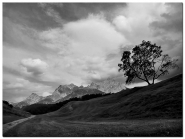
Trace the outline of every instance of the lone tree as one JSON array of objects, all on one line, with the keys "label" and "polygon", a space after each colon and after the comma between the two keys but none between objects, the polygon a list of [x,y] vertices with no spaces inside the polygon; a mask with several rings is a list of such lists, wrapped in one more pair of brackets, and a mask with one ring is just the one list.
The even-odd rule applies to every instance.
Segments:
[{"label": "lone tree", "polygon": [[[132,54],[130,51],[124,51],[121,59],[122,63],[123,64],[118,64],[119,68],[119,71],[123,70],[124,71],[124,75],[127,76],[126,83],[127,84],[131,83],[136,78],[140,79],[148,83],[148,85],[154,84],[154,80],[165,74],[169,74],[169,70],[172,69],[178,68],[178,65],[175,63],[179,60],[170,58],[166,53],[166,55],[162,55],[162,53],[161,46],[157,46],[155,43],[153,44],[152,45],[150,41],[144,41],[144,39],[140,45],[136,45],[132,50]],[[150,84],[149,79],[153,81]]]}]

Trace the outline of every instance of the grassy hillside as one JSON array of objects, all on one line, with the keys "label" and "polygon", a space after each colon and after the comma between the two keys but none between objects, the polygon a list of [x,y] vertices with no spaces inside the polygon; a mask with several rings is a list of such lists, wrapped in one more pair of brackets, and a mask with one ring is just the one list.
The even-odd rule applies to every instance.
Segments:
[{"label": "grassy hillside", "polygon": [[84,102],[80,101],[72,102],[68,103],[57,111],[46,114],[49,116],[60,117],[69,120],[83,120],[87,121],[102,120],[110,120],[133,119],[147,119],[162,118],[166,119],[177,118],[182,118],[182,75],[178,75],[170,79],[149,86],[143,87],[137,87],[129,90],[125,90],[118,93],[103,97],[89,100]]},{"label": "grassy hillside", "polygon": [[29,117],[31,114],[27,112],[21,110],[17,108],[15,108],[12,106],[8,104],[4,101],[3,102],[3,124],[5,124],[13,121],[27,117]]}]

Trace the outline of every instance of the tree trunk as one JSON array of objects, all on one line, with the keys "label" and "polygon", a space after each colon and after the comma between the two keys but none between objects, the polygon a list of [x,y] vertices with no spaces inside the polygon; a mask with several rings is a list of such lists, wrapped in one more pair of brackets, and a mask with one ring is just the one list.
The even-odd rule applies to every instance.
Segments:
[{"label": "tree trunk", "polygon": [[147,81],[148,85],[151,85],[149,81]]},{"label": "tree trunk", "polygon": [[154,84],[154,77],[153,80],[152,84]]}]

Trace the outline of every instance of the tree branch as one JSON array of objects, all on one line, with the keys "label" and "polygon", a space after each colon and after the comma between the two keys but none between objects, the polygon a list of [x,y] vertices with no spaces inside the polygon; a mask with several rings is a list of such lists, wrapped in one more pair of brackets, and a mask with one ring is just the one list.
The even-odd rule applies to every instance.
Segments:
[{"label": "tree branch", "polygon": [[134,71],[136,76],[140,79],[147,82],[147,81],[143,79],[138,76],[136,71],[134,69],[130,64],[128,64],[130,68]]},{"label": "tree branch", "polygon": [[165,57],[162,59],[162,60],[160,65],[155,73],[157,76],[157,72],[159,71],[159,69],[164,61]]},{"label": "tree branch", "polygon": [[156,79],[162,75],[163,73],[167,71],[167,70],[162,71],[164,72],[160,72],[162,73],[158,75],[155,79]]}]

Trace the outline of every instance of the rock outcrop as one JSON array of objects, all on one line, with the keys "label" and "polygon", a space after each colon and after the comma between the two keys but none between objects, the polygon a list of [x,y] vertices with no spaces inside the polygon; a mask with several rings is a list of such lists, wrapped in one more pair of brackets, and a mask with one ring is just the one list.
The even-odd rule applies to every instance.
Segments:
[{"label": "rock outcrop", "polygon": [[104,80],[105,81],[95,83],[93,82],[88,86],[87,87],[100,90],[101,91],[107,93],[116,93],[122,90],[125,90],[126,89],[125,85],[119,82],[109,78],[110,79]]}]

